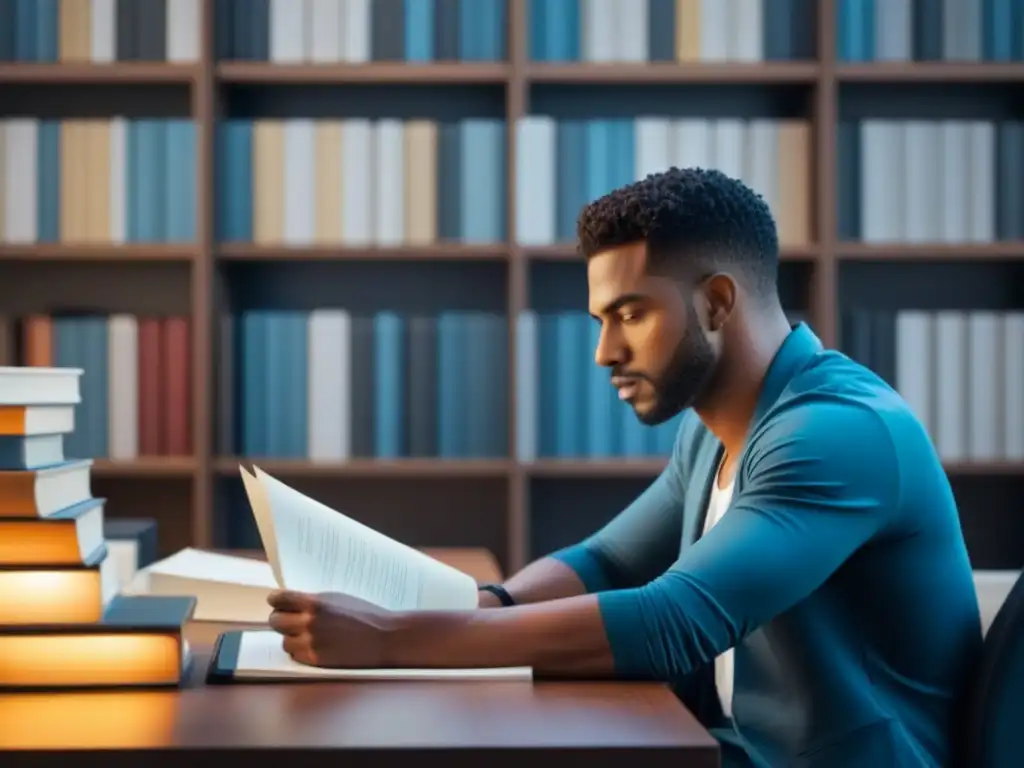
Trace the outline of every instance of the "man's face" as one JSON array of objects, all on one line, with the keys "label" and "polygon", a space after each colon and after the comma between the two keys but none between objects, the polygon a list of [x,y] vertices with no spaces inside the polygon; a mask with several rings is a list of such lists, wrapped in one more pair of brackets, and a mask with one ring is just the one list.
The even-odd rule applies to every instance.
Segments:
[{"label": "man's face", "polygon": [[646,246],[640,243],[613,248],[588,259],[589,311],[603,327],[594,357],[597,364],[611,369],[612,384],[617,388],[621,399],[631,404],[641,422],[650,425],[662,423],[693,404],[704,391],[716,367],[717,355],[699,321],[694,305],[686,300],[678,282],[666,277],[646,275]]}]

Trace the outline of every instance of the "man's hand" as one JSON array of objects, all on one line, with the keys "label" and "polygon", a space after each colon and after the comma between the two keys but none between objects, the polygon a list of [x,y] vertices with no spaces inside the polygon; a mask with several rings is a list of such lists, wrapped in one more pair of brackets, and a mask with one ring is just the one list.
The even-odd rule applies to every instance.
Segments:
[{"label": "man's hand", "polygon": [[271,628],[284,636],[283,648],[297,662],[314,666],[344,668],[380,668],[387,665],[387,641],[398,628],[395,615],[367,602],[345,595],[333,593],[312,594],[284,590],[272,592],[267,601],[273,609],[269,622]]}]

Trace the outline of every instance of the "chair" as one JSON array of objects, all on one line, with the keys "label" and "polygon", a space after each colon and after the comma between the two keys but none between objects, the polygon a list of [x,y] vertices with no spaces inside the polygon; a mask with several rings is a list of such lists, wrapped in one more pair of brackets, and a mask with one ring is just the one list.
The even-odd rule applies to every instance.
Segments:
[{"label": "chair", "polygon": [[1020,768],[1024,763],[1024,572],[1017,578],[986,634],[975,677],[968,695],[963,760],[963,768]]}]

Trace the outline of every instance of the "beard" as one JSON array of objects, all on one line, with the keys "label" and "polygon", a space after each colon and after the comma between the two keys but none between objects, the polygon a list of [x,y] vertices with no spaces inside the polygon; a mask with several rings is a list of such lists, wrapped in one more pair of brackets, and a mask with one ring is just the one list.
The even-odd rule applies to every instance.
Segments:
[{"label": "beard", "polygon": [[677,347],[664,374],[656,380],[648,379],[654,391],[653,404],[644,412],[637,411],[637,417],[644,425],[653,426],[666,422],[682,411],[693,406],[705,391],[715,372],[717,360],[714,350],[700,326],[695,311],[691,309],[688,316],[687,329]]}]

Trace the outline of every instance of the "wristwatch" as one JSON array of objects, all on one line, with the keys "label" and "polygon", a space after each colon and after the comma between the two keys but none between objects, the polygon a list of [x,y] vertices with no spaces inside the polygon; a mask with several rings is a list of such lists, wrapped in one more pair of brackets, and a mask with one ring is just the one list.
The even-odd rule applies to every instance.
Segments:
[{"label": "wristwatch", "polygon": [[497,597],[503,607],[507,607],[515,605],[515,601],[503,586],[496,584],[485,584],[478,587],[479,591],[485,591],[489,592]]}]

